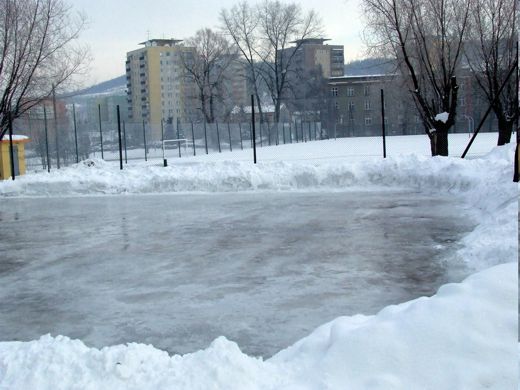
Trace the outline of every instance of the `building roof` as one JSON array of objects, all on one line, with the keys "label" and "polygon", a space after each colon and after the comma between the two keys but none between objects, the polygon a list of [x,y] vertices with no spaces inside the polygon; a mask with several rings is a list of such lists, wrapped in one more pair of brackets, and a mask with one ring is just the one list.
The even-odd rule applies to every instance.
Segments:
[{"label": "building roof", "polygon": [[139,43],[139,45],[152,46],[173,46],[183,41],[184,40],[179,40],[171,38],[172,39],[149,39],[146,41]]},{"label": "building roof", "polygon": [[305,38],[307,39],[296,40],[289,43],[300,44],[322,44],[326,41],[328,41],[332,39],[324,38]]}]

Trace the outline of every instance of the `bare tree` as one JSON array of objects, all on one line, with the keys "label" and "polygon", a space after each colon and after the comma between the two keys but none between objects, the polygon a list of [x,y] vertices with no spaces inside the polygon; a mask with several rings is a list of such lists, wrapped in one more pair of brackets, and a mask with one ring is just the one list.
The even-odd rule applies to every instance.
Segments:
[{"label": "bare tree", "polygon": [[224,36],[206,28],[197,31],[194,37],[190,38],[185,41],[187,46],[195,48],[192,52],[187,51],[183,57],[183,64],[189,78],[194,84],[197,92],[195,98],[200,104],[201,113],[207,123],[214,123],[217,115],[217,106],[224,98],[223,93],[223,85],[226,79],[228,66],[236,59],[236,52]]},{"label": "bare tree", "polygon": [[299,48],[303,44],[305,39],[321,37],[322,33],[322,24],[317,14],[312,10],[304,14],[300,6],[294,3],[285,4],[277,0],[265,0],[258,8],[258,17],[260,21],[259,31],[260,35],[260,44],[258,52],[263,64],[259,69],[260,74],[268,89],[275,108],[275,121],[279,122],[281,103],[284,95],[288,93],[288,73]]},{"label": "bare tree", "polygon": [[259,20],[257,16],[256,8],[250,6],[248,2],[243,1],[233,6],[230,10],[222,9],[220,16],[223,32],[228,34],[238,49],[239,53],[247,61],[247,73],[243,75],[249,82],[253,89],[260,116],[262,119],[262,107],[259,89],[259,84],[260,80],[258,64],[261,59],[258,53],[259,45]]},{"label": "bare tree", "polygon": [[398,59],[401,72],[412,94],[431,144],[432,155],[448,155],[448,131],[455,123],[458,93],[456,77],[459,72],[463,46],[468,26],[471,0],[362,0],[367,17],[372,44],[385,49]]},{"label": "bare tree", "polygon": [[71,7],[61,0],[0,0],[0,139],[6,133],[10,113],[11,119],[18,118],[51,94],[53,88],[64,89],[69,86],[75,75],[83,71],[88,57],[88,49],[74,43],[85,26],[85,16],[73,13]]},{"label": "bare tree", "polygon": [[[518,37],[515,23],[516,17],[516,0],[480,0],[473,3],[471,13],[473,22],[469,42],[466,46],[465,53],[468,65],[473,72],[478,84],[489,102],[498,120],[498,145],[503,145],[510,142],[513,126],[518,117],[519,113],[516,99],[517,95],[517,88],[514,76],[506,82],[506,77],[515,65],[516,54],[516,44]],[[506,83],[502,93],[498,93],[503,83]]]}]

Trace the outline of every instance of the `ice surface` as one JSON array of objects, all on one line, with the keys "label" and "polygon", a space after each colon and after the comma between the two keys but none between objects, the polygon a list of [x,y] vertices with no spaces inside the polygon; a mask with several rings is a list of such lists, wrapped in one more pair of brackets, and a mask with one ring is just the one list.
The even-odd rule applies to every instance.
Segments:
[{"label": "ice surface", "polygon": [[420,193],[389,190],[364,192],[307,192],[202,194],[36,199],[6,199],[0,205],[0,332],[3,340],[33,340],[46,333],[67,335],[98,347],[128,342],[152,343],[155,347],[175,353],[186,353],[205,347],[220,334],[237,342],[245,353],[255,355],[270,356],[308,334],[316,327],[341,315],[374,314],[383,307],[433,293],[443,283],[461,280],[469,271],[447,260],[458,247],[457,240],[474,227],[465,210],[452,196],[430,196]]}]

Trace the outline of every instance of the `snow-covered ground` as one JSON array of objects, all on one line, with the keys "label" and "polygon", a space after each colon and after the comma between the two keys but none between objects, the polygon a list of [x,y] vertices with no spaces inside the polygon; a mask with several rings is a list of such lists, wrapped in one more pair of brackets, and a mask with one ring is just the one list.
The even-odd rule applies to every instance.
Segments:
[{"label": "snow-covered ground", "polygon": [[476,272],[462,283],[443,285],[435,295],[388,307],[371,316],[340,317],[318,328],[308,336],[267,360],[247,356],[241,352],[238,345],[222,337],[218,338],[206,349],[189,354],[172,356],[149,345],[131,344],[96,349],[62,336],[52,337],[47,335],[30,342],[0,342],[0,389],[235,389],[510,389],[517,388],[518,270],[518,186],[512,182],[513,146],[492,149],[492,142],[480,152],[492,151],[484,156],[465,161],[457,157],[431,158],[425,153],[409,155],[391,153],[389,158],[350,158],[337,152],[343,142],[330,140],[261,150],[273,157],[259,157],[260,163],[254,166],[247,160],[222,153],[217,161],[210,155],[169,161],[169,167],[165,168],[154,162],[131,163],[121,172],[117,164],[94,160],[58,171],[30,175],[0,184],[0,208],[9,206],[9,197],[118,194],[172,192],[208,192],[259,191],[267,195],[272,191],[347,191],[351,189],[408,188],[430,194],[447,194],[462,200],[472,208],[479,225],[463,239],[459,256]]}]

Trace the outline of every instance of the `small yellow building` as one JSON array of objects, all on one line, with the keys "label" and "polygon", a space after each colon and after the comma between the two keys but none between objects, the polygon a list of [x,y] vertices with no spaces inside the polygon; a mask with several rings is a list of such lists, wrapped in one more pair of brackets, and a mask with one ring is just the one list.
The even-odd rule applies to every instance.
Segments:
[{"label": "small yellow building", "polygon": [[[16,176],[22,175],[26,173],[25,152],[25,145],[30,139],[24,136],[14,135],[13,138],[14,172]],[[0,142],[0,180],[5,180],[11,178],[10,148],[9,137],[6,135]]]}]

